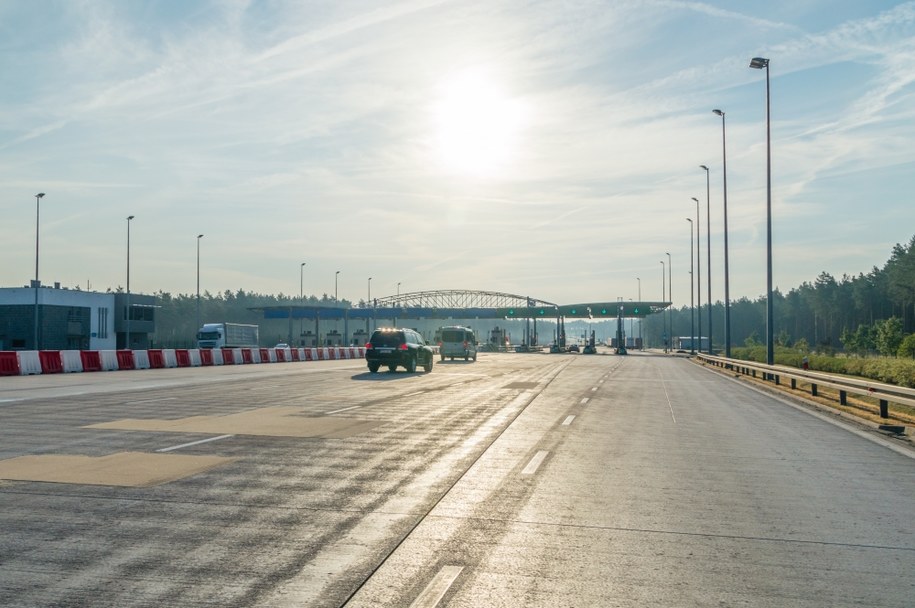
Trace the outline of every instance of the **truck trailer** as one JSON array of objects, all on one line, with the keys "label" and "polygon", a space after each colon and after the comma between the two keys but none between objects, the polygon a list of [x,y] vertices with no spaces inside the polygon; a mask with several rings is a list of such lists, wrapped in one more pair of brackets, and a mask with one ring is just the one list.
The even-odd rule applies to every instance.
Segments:
[{"label": "truck trailer", "polygon": [[201,349],[228,348],[254,348],[259,346],[259,329],[258,325],[221,322],[219,323],[207,323],[202,325],[197,334],[197,347]]}]

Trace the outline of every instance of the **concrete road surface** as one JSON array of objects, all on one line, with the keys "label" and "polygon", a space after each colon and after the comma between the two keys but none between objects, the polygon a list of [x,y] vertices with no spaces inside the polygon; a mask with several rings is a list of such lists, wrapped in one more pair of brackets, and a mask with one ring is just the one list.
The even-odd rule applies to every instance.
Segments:
[{"label": "concrete road surface", "polygon": [[907,447],[880,434],[836,424],[679,358],[647,355],[483,354],[477,362],[436,362],[432,373],[368,373],[361,360],[104,373],[0,379],[0,605],[5,606],[690,606],[915,606],[915,461]]}]

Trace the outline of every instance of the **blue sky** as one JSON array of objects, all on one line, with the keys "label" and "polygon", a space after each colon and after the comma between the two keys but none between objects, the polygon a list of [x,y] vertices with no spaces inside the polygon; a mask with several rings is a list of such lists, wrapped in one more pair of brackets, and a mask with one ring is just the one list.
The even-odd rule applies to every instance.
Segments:
[{"label": "blue sky", "polygon": [[911,239],[915,226],[915,3],[799,0],[750,3],[653,1],[141,2],[0,1],[0,199],[4,221],[0,286],[25,286],[34,274],[36,192],[47,193],[41,202],[40,271],[42,282],[102,290],[126,285],[126,216],[131,222],[131,292],[195,293],[197,237],[201,232],[201,290],[297,294],[303,279],[305,293],[332,294],[338,269],[340,298],[366,298],[370,276],[373,296],[433,289],[481,289],[522,294],[560,303],[604,300],[661,298],[661,262],[671,253],[674,303],[689,304],[690,224],[700,199],[702,290],[706,293],[706,174],[698,165],[710,166],[712,298],[723,299],[722,124],[714,108],[726,111],[731,297],[757,297],[765,293],[766,193],[765,73],[747,68],[752,56],[771,60],[774,281],[784,292],[823,272],[856,274],[884,264],[894,244]]}]

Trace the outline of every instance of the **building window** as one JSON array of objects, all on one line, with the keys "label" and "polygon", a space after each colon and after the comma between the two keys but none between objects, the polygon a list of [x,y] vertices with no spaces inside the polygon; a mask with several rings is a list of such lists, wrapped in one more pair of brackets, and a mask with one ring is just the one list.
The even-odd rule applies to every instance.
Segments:
[{"label": "building window", "polygon": [[98,330],[97,334],[100,339],[108,339],[108,309],[100,307],[98,310]]}]

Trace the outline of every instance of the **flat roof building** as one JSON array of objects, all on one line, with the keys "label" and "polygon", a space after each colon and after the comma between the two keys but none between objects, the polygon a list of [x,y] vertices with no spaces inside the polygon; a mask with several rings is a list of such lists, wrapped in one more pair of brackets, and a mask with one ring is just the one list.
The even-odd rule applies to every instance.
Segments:
[{"label": "flat roof building", "polygon": [[[0,350],[107,350],[128,348],[127,325],[128,297],[126,293],[102,293],[63,288],[56,284],[52,287],[42,286],[37,289],[30,287],[0,288]],[[129,349],[147,349],[149,344],[149,334],[155,331],[156,296],[131,293],[129,297],[130,317],[130,332]],[[36,338],[36,311],[37,315],[37,343]]]}]

